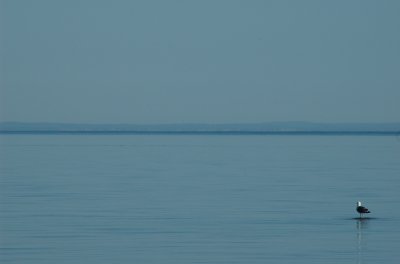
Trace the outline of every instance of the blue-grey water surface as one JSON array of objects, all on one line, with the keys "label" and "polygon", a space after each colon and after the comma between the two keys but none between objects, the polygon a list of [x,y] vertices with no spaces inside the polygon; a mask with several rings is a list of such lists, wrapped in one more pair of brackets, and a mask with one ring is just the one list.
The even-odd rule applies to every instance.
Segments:
[{"label": "blue-grey water surface", "polygon": [[[144,263],[345,263],[398,263],[400,256],[400,138],[393,136],[354,136],[176,135],[0,135],[0,262],[24,264],[69,263]],[[373,212],[364,221],[357,220],[355,208],[358,199]]]}]

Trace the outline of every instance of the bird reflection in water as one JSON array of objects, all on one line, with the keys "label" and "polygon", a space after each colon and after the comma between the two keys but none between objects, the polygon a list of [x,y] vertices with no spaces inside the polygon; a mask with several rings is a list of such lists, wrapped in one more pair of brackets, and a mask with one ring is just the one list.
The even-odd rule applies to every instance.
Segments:
[{"label": "bird reflection in water", "polygon": [[363,255],[363,232],[367,227],[368,229],[368,218],[358,218],[357,220],[356,218],[357,236],[358,246],[357,251],[358,255],[357,256],[357,263],[360,264],[362,263]]}]

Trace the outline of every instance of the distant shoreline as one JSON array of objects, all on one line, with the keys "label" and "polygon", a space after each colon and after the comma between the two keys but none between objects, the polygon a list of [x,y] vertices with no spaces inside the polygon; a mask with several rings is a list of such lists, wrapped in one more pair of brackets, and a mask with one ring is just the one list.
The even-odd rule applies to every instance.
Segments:
[{"label": "distant shoreline", "polygon": [[94,135],[98,134],[105,135],[195,135],[400,135],[400,122],[394,123],[323,123],[301,122],[279,122],[223,124],[200,124],[192,123],[170,124],[87,124],[61,123],[36,123],[14,122],[0,122],[0,134],[51,134],[55,135],[60,134],[67,134],[72,135],[76,134],[85,135]]},{"label": "distant shoreline", "polygon": [[0,131],[0,135],[289,135],[336,135],[340,136],[341,135],[378,136],[393,136],[400,135],[400,131],[105,131],[107,130],[101,131],[66,131],[68,130],[53,131],[47,130],[49,131]]}]

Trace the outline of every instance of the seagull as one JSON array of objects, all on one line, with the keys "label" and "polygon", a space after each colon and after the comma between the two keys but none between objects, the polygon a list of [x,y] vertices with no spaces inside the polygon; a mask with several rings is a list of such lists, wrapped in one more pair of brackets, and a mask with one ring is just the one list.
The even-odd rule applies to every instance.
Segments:
[{"label": "seagull", "polygon": [[361,202],[359,201],[358,200],[356,209],[357,211],[360,215],[360,219],[361,219],[363,214],[367,213],[371,213],[370,212],[366,207],[362,206],[361,207]]}]

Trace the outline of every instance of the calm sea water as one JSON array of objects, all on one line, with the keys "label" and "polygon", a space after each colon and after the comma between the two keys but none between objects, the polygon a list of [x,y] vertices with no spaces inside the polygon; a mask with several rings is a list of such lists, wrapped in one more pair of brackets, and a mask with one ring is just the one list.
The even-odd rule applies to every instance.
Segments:
[{"label": "calm sea water", "polygon": [[[391,136],[308,136],[127,135],[0,135],[0,263],[145,263],[398,263],[400,254],[400,138]],[[356,220],[355,204],[360,199],[372,212],[367,220]]]}]

